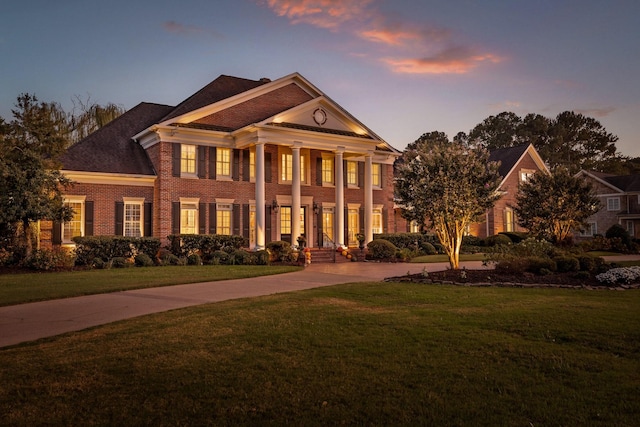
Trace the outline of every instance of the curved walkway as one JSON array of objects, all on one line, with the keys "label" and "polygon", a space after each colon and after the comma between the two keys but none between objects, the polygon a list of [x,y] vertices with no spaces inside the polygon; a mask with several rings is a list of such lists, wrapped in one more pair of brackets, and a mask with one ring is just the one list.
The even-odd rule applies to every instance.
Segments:
[{"label": "curved walkway", "polygon": [[[186,307],[227,300],[260,296],[353,282],[378,281],[388,277],[400,276],[409,273],[418,273],[424,270],[436,271],[448,268],[448,263],[413,264],[409,263],[388,264],[384,263],[338,263],[334,264],[313,264],[303,270],[284,274],[243,279],[208,282],[134,290],[31,303],[4,307],[0,307],[0,347],[4,347],[75,331],[134,317]],[[483,268],[480,260],[460,263],[467,268]],[[637,261],[638,256],[628,257]],[[622,256],[614,259],[622,261]]]}]

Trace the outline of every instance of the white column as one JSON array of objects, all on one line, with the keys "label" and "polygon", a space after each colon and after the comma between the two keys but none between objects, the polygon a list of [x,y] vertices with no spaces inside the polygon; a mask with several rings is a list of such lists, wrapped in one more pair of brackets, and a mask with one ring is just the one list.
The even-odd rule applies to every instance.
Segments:
[{"label": "white column", "polygon": [[291,211],[292,209],[291,218],[291,241],[292,245],[297,245],[297,239],[300,235],[300,221],[301,199],[301,170],[300,145],[297,144],[292,147],[292,186],[291,190],[292,202]]},{"label": "white column", "polygon": [[266,224],[265,205],[265,145],[264,141],[259,141],[256,145],[255,162],[256,166],[255,177],[255,196],[256,204],[255,217],[256,225],[255,229],[256,233],[256,250],[260,250],[265,249]]},{"label": "white column", "polygon": [[373,207],[373,191],[372,168],[372,154],[368,153],[365,157],[364,180],[364,229],[365,243],[370,243],[373,239],[372,219]]},{"label": "white column", "polygon": [[335,154],[335,188],[336,190],[335,205],[336,228],[335,233],[334,240],[337,245],[344,245],[345,240],[344,231],[345,218],[344,217],[344,182],[343,157],[344,147],[339,147]]}]

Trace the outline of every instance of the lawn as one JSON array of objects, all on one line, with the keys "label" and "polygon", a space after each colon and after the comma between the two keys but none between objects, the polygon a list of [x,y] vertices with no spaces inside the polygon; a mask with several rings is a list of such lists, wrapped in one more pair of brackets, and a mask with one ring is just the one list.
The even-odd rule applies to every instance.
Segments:
[{"label": "lawn", "polygon": [[640,415],[640,292],[455,287],[391,283],[359,283],[218,303],[152,315],[0,350],[0,412],[6,425],[269,425],[455,425],[518,426],[565,425],[636,426]]},{"label": "lawn", "polygon": [[136,289],[191,283],[252,277],[296,271],[300,267],[286,266],[185,266],[141,267],[120,269],[71,271],[66,272],[46,273],[0,274],[0,306],[10,305],[28,302]]}]

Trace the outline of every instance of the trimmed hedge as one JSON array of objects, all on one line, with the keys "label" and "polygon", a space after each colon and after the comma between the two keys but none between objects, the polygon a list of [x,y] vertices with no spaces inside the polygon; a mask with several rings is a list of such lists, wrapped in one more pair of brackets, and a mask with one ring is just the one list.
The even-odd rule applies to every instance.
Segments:
[{"label": "trimmed hedge", "polygon": [[247,239],[241,236],[232,236],[212,234],[197,235],[189,234],[181,235],[169,235],[168,237],[170,244],[168,248],[174,255],[185,258],[192,254],[197,253],[206,261],[212,258],[214,253],[221,250],[229,252],[247,246]]},{"label": "trimmed hedge", "polygon": [[86,236],[84,237],[74,237],[73,240],[76,245],[76,265],[81,265],[92,266],[99,260],[105,263],[117,258],[131,259],[140,253],[144,253],[152,259],[155,259],[160,248],[160,240],[152,237],[143,237],[139,238],[119,236]]},{"label": "trimmed hedge", "polygon": [[[367,245],[368,253],[369,258],[378,260],[393,259],[396,257],[396,253],[398,249],[393,243],[385,239],[378,238],[372,241]],[[402,249],[408,249],[407,247]]]}]

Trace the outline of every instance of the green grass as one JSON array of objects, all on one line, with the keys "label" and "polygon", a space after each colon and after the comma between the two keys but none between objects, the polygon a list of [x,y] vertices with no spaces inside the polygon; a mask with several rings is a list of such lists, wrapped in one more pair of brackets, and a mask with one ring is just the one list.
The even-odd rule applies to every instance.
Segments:
[{"label": "green grass", "polygon": [[[448,256],[445,254],[439,254],[435,255],[428,255],[424,256],[416,257],[411,260],[412,263],[430,263],[449,262]],[[485,259],[485,255],[481,253],[474,254],[464,254],[460,255],[460,261],[482,261]]]},{"label": "green grass", "polygon": [[0,412],[6,425],[96,425],[397,425],[552,426],[557,425],[636,426],[640,415],[640,292],[453,287],[390,283],[365,283],[343,285],[250,299],[223,302],[147,316],[11,348],[0,349]]},{"label": "green grass", "polygon": [[10,305],[28,302],[136,289],[180,284],[243,278],[284,273],[298,270],[300,267],[284,266],[182,266],[148,267],[100,270],[92,270],[48,273],[0,274],[0,306]]}]

